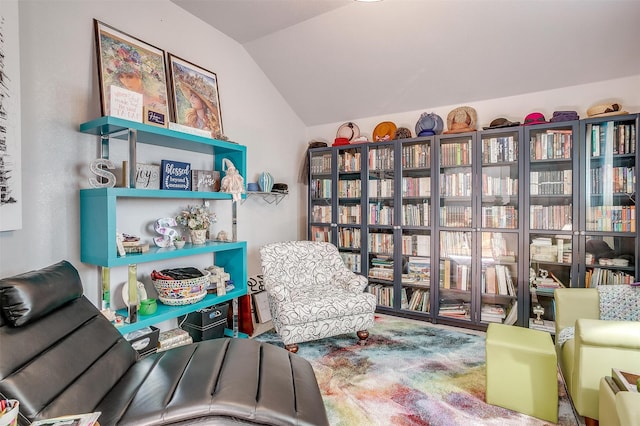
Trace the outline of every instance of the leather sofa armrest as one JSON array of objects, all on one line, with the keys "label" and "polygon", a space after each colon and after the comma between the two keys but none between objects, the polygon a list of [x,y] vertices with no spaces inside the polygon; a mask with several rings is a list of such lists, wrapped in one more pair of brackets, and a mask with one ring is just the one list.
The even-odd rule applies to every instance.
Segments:
[{"label": "leather sofa armrest", "polygon": [[597,289],[593,288],[561,288],[555,290],[554,294],[555,304],[555,318],[556,336],[558,336],[561,330],[568,327],[574,327],[576,321],[580,318],[595,319],[599,319],[599,298]]},{"label": "leather sofa armrest", "polygon": [[577,319],[575,327],[576,348],[580,348],[584,345],[591,346],[596,346],[608,348],[619,348],[640,350],[640,322],[585,319]]}]

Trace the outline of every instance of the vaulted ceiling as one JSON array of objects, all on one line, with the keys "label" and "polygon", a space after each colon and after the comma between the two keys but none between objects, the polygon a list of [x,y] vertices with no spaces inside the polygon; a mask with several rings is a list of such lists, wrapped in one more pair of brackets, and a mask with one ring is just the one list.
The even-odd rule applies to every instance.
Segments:
[{"label": "vaulted ceiling", "polygon": [[373,4],[349,0],[171,0],[176,4],[241,43],[307,126],[489,99],[576,85],[640,74],[640,0],[384,0]]}]

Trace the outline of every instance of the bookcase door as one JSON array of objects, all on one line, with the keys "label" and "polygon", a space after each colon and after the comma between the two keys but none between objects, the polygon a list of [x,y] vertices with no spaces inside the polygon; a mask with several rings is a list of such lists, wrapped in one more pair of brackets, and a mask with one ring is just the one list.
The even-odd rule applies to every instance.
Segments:
[{"label": "bookcase door", "polygon": [[402,270],[400,288],[400,309],[415,315],[423,315],[430,316],[431,310],[431,262],[432,202],[433,180],[431,175],[432,159],[433,137],[403,142],[401,146],[401,201],[400,205],[401,221],[401,250]]},{"label": "bookcase door", "polygon": [[333,151],[329,148],[309,149],[309,186],[308,239],[311,241],[318,241],[334,243],[335,239],[333,227],[334,220],[333,215],[333,179],[332,166],[334,162],[333,155]]},{"label": "bookcase door", "polygon": [[578,121],[569,121],[542,125],[526,126],[524,137],[529,145],[528,160],[525,174],[528,178],[525,186],[528,202],[528,215],[524,218],[526,222],[526,252],[528,259],[528,271],[526,271],[528,288],[523,301],[529,327],[551,332],[555,332],[555,325],[553,291],[558,287],[578,286],[577,280],[578,270],[572,255],[576,243],[576,236],[579,232],[578,206],[579,156]]},{"label": "bookcase door", "polygon": [[337,236],[337,246],[346,266],[356,273],[362,273],[362,229],[363,221],[362,192],[363,149],[361,145],[338,150],[337,154],[338,168],[337,216],[336,220]]},{"label": "bookcase door", "polygon": [[520,177],[521,171],[522,131],[520,127],[505,128],[480,132],[480,170],[481,182],[479,210],[480,219],[479,228],[480,232],[478,257],[480,261],[480,293],[479,320],[484,323],[496,322],[512,325],[518,323],[518,304],[520,273],[519,261],[521,253],[520,234],[521,228],[520,207],[523,202]]},{"label": "bookcase door", "polygon": [[581,234],[579,262],[585,267],[581,272],[582,284],[586,287],[594,287],[598,285],[628,284],[636,282],[637,272],[636,254],[637,250],[636,184],[637,180],[637,115],[622,115],[587,120],[583,123],[584,141],[584,158],[585,178],[582,184],[582,197],[581,204],[584,208],[584,220],[581,224],[584,230]]},{"label": "bookcase door", "polygon": [[397,144],[393,142],[369,144],[367,152],[367,210],[366,214],[367,220],[368,259],[367,270],[369,281],[368,291],[376,295],[378,306],[383,308],[393,308],[395,297],[394,283],[398,272],[395,255],[396,213],[396,169],[395,152]]}]

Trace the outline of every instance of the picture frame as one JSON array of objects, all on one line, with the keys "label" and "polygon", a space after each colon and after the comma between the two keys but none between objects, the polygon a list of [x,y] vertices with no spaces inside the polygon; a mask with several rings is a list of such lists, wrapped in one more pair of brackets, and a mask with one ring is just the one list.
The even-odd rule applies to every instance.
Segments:
[{"label": "picture frame", "polygon": [[110,115],[111,86],[115,86],[143,94],[143,107],[150,109],[169,116],[169,103],[165,51],[141,40],[116,29],[94,18],[95,39],[102,115]]},{"label": "picture frame", "polygon": [[223,128],[218,86],[218,78],[216,74],[168,52],[168,60],[173,116],[176,124],[211,132],[212,137],[216,138],[223,134]]}]

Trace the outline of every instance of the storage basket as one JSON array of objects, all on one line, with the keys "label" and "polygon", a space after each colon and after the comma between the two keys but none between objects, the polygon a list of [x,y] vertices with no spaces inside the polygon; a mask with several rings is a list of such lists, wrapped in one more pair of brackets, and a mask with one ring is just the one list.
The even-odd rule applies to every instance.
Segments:
[{"label": "storage basket", "polygon": [[191,304],[196,303],[202,300],[207,296],[206,290],[201,293],[191,297],[185,298],[167,298],[160,296],[159,297],[160,302],[167,305],[174,306],[178,306]]},{"label": "storage basket", "polygon": [[209,285],[209,281],[210,271],[201,271],[204,276],[181,280],[152,280],[154,286],[162,303],[169,304],[164,300],[177,300],[191,298],[199,296],[203,293],[206,295],[206,290]]}]

